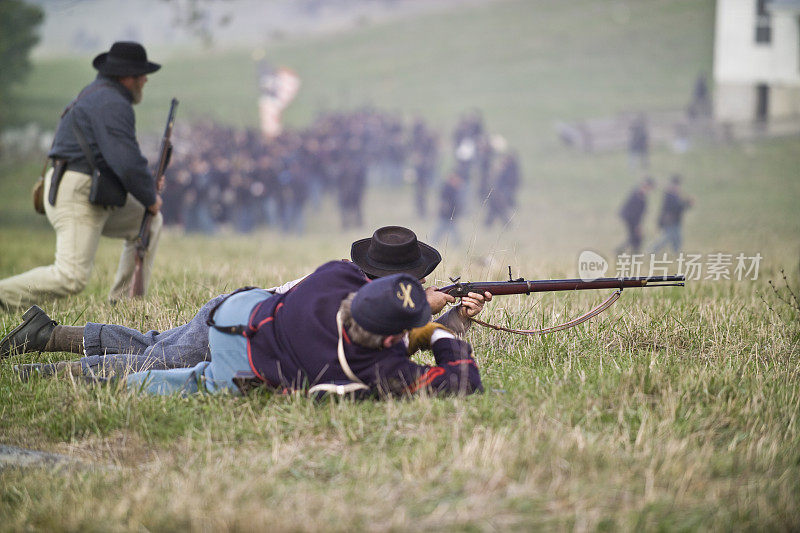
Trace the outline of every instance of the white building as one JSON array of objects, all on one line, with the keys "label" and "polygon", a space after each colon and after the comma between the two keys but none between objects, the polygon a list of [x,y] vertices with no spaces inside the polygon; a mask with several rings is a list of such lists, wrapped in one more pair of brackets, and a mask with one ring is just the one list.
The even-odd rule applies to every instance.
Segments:
[{"label": "white building", "polygon": [[758,120],[763,121],[791,117],[800,119],[800,0],[717,0],[714,57],[714,112],[717,120],[734,122]]}]

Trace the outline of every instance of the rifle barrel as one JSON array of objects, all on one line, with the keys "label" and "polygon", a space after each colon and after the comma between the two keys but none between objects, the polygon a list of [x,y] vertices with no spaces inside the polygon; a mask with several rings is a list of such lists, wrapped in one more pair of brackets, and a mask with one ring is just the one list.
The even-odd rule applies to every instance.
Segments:
[{"label": "rifle barrel", "polygon": [[[169,162],[169,157],[171,149],[171,136],[174,125],[176,112],[179,102],[176,98],[172,98],[165,128],[162,138],[159,150],[159,158],[154,177],[156,180],[164,173]],[[149,240],[150,222],[152,218],[152,214],[146,210],[143,216],[137,240],[137,247],[138,253],[142,258],[149,245]]]},{"label": "rifle barrel", "polygon": [[159,160],[156,169],[155,178],[158,179],[160,175],[164,173],[169,162],[169,153],[171,149],[171,141],[170,141],[172,130],[174,126],[175,116],[177,108],[179,102],[176,98],[172,98],[168,115],[167,121],[161,143],[159,154]]},{"label": "rifle barrel", "polygon": [[[144,295],[143,267],[144,259],[150,242],[150,228],[153,216],[149,210],[145,209],[136,242],[135,266],[129,291],[130,298]],[[164,174],[168,165],[172,147],[170,138],[173,129],[178,102],[177,98],[172,98],[166,124],[159,151],[159,158],[154,177],[155,181]]]}]

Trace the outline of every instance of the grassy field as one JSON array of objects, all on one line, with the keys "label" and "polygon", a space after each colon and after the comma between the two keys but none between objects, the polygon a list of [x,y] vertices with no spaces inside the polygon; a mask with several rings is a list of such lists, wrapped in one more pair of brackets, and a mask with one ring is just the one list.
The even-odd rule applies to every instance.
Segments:
[{"label": "grassy field", "polygon": [[[800,359],[800,312],[783,285],[781,268],[798,295],[800,246],[800,138],[723,146],[700,143],[684,156],[657,148],[651,166],[661,184],[670,172],[681,171],[697,205],[686,217],[686,250],[698,253],[763,254],[758,280],[699,280],[681,288],[626,292],[612,310],[579,329],[528,339],[473,327],[469,335],[488,392],[477,397],[380,402],[312,401],[302,397],[143,397],[111,387],[89,387],[69,379],[20,382],[12,373],[13,364],[63,359],[64,354],[24,355],[0,362],[0,443],[61,453],[98,465],[97,469],[0,469],[0,529],[5,530],[500,530],[561,529],[592,530],[797,529],[800,525]],[[505,2],[429,15],[339,35],[281,44],[269,52],[300,73],[305,85],[287,117],[291,124],[304,125],[318,108],[368,103],[423,115],[446,132],[465,108],[481,108],[491,130],[503,133],[522,154],[525,179],[518,212],[508,228],[483,229],[481,205],[460,225],[465,244],[440,246],[445,259],[433,278],[503,279],[507,265],[528,278],[576,277],[578,252],[589,248],[608,256],[622,236],[616,209],[634,180],[624,154],[576,155],[558,146],[551,126],[556,119],[607,115],[631,109],[677,109],[685,105],[695,75],[710,69],[713,1],[632,1],[624,2]],[[407,224],[429,240],[435,221],[414,218],[410,189],[371,188],[366,229],[339,233],[332,201],[310,215],[307,235],[296,239],[265,229],[251,236],[189,237],[168,229],[158,256],[152,293],[147,300],[112,307],[104,299],[116,266],[119,242],[103,242],[86,292],[43,305],[60,323],[110,322],[159,331],[184,322],[211,296],[246,284],[269,286],[301,275],[327,259],[347,256],[350,242],[387,223]],[[143,131],[158,131],[169,95],[182,98],[180,121],[209,116],[241,126],[253,125],[254,73],[249,51],[201,54],[186,51],[166,56],[164,70],[152,78],[138,116]],[[26,196],[39,162],[7,159],[0,163],[0,277],[50,262],[55,239],[45,219],[31,212]],[[41,62],[21,91],[15,121],[48,124],[91,73],[86,58]],[[589,309],[606,295],[586,294],[496,298],[484,314],[489,321],[519,326],[560,321]],[[0,335],[15,327],[20,313],[0,313]],[[647,238],[655,237],[655,208],[647,216]],[[776,297],[767,280],[775,280],[788,304]],[[55,68],[63,84],[46,85]]]}]

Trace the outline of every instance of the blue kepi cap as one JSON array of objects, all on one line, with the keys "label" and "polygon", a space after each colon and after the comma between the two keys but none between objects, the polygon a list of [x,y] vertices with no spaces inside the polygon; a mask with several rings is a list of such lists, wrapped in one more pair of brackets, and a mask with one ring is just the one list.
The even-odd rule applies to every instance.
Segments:
[{"label": "blue kepi cap", "polygon": [[422,326],[429,322],[431,318],[431,311],[424,290],[417,279],[407,274],[396,274],[373,280],[360,288],[357,292],[351,307],[352,316],[356,323],[369,332],[380,335],[393,335],[409,329]]}]

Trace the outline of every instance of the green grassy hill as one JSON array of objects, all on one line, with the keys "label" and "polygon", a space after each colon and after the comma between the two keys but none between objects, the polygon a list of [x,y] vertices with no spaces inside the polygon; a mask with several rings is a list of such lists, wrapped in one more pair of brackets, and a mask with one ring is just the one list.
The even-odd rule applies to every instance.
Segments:
[{"label": "green grassy hill", "polygon": [[[73,380],[16,380],[13,364],[65,358],[67,354],[27,355],[0,361],[0,443],[60,452],[115,468],[57,472],[0,468],[0,530],[252,530],[267,524],[273,530],[664,530],[795,529],[800,521],[798,315],[785,288],[782,303],[767,284],[785,269],[796,288],[800,224],[800,139],[791,137],[757,143],[697,144],[685,155],[654,149],[651,171],[662,185],[671,172],[682,172],[696,203],[685,219],[687,251],[763,254],[758,281],[692,281],[683,289],[627,291],[611,310],[579,328],[539,338],[517,337],[474,327],[469,334],[488,393],[479,397],[356,404],[256,393],[246,397],[147,398],[111,387],[89,388]],[[557,144],[552,121],[634,111],[685,107],[697,73],[711,71],[713,0],[543,1],[490,2],[362,28],[342,34],[282,42],[267,49],[272,62],[296,69],[304,84],[285,119],[300,128],[320,109],[370,104],[428,118],[446,137],[462,111],[482,109],[490,131],[504,134],[521,155],[525,181],[517,214],[508,228],[483,229],[484,207],[475,204],[460,225],[466,244],[440,246],[445,260],[430,278],[503,279],[506,265],[528,278],[576,277],[576,256],[585,248],[608,254],[623,236],[617,208],[639,175],[629,171],[626,154],[578,155]],[[292,238],[269,228],[248,236],[187,237],[173,228],[162,237],[149,299],[110,306],[105,296],[117,264],[120,242],[103,242],[86,292],[43,305],[60,323],[110,322],[159,331],[187,321],[210,296],[244,285],[270,286],[303,274],[327,259],[347,256],[350,242],[389,222],[410,225],[427,241],[435,222],[414,217],[411,188],[372,188],[368,193],[365,229],[340,232],[332,200],[310,215],[307,235]],[[178,121],[212,118],[242,127],[255,125],[255,68],[249,51],[152,51],[165,68],[152,77],[137,115],[142,132],[159,133],[171,95],[181,99]],[[45,219],[32,213],[27,194],[41,163],[7,157],[0,164],[0,278],[51,261],[55,238]],[[62,107],[93,74],[87,58],[40,62],[17,94],[14,121],[53,126]],[[482,317],[519,328],[558,322],[586,311],[607,295],[581,294],[495,298]],[[646,239],[656,237],[657,193],[647,214]],[[0,313],[0,336],[16,326],[19,312]]]},{"label": "green grassy hill", "polygon": [[[577,1],[506,1],[453,9],[382,24],[368,25],[346,33],[288,41],[267,47],[269,61],[295,69],[304,81],[300,93],[285,115],[289,126],[300,127],[308,123],[319,109],[371,105],[423,116],[440,129],[446,148],[452,126],[463,111],[474,108],[483,111],[490,132],[503,134],[522,157],[524,181],[516,229],[537,228],[524,236],[492,233],[486,241],[504,247],[522,245],[538,255],[568,254],[588,246],[608,251],[620,237],[616,209],[637,176],[628,171],[624,154],[588,156],[571,152],[557,142],[553,121],[611,115],[622,111],[680,109],[686,105],[696,74],[711,71],[714,2],[709,0],[645,0],[615,2]],[[689,192],[698,196],[698,211],[705,211],[704,221],[689,216],[687,247],[708,249],[722,245],[751,246],[765,237],[780,243],[800,229],[800,218],[784,202],[799,195],[793,168],[797,162],[795,139],[743,151],[736,147],[701,148],[681,157],[666,150],[655,150],[652,172],[662,182],[674,171],[685,173]],[[209,118],[244,127],[256,125],[255,65],[250,51],[153,51],[165,68],[152,76],[137,114],[142,132],[160,133],[170,96],[180,97],[179,122]],[[15,119],[19,124],[31,120],[52,128],[62,107],[92,75],[88,57],[39,62],[31,78],[19,90]],[[372,204],[391,204],[367,211],[369,227],[396,221],[414,224],[424,235],[434,222],[415,220],[411,212],[410,191],[406,191],[397,192],[373,191]],[[330,233],[329,220],[336,216],[331,206],[311,221],[312,229]],[[761,165],[769,169],[762,182],[750,178]],[[2,183],[11,180],[5,172],[0,188],[25,192],[25,188]],[[477,223],[468,230],[480,242],[484,236]],[[443,171],[452,164],[452,157],[445,152]],[[473,206],[476,221],[482,217],[482,206]],[[14,208],[26,200],[13,193]],[[765,226],[777,233],[760,231]]]},{"label": "green grassy hill", "polygon": [[[285,117],[291,125],[305,125],[319,108],[370,104],[409,113],[418,112],[441,127],[450,126],[465,109],[481,108],[493,130],[504,134],[525,153],[536,146],[536,142],[552,138],[552,119],[568,119],[640,109],[682,108],[687,103],[696,74],[710,71],[714,2],[710,0],[632,0],[620,2],[526,0],[501,2],[454,9],[389,23],[370,25],[339,35],[302,39],[266,47],[268,60],[295,69],[303,80],[302,90]],[[165,66],[148,84],[146,102],[139,111],[142,126],[155,132],[162,124],[160,104],[174,94],[182,98],[182,117],[212,117],[237,125],[255,126],[255,67],[248,50],[225,53],[200,50],[170,54],[153,52]],[[87,58],[41,62],[18,94],[23,97],[14,119],[17,123],[33,119],[48,127],[69,98],[93,74]]]}]

